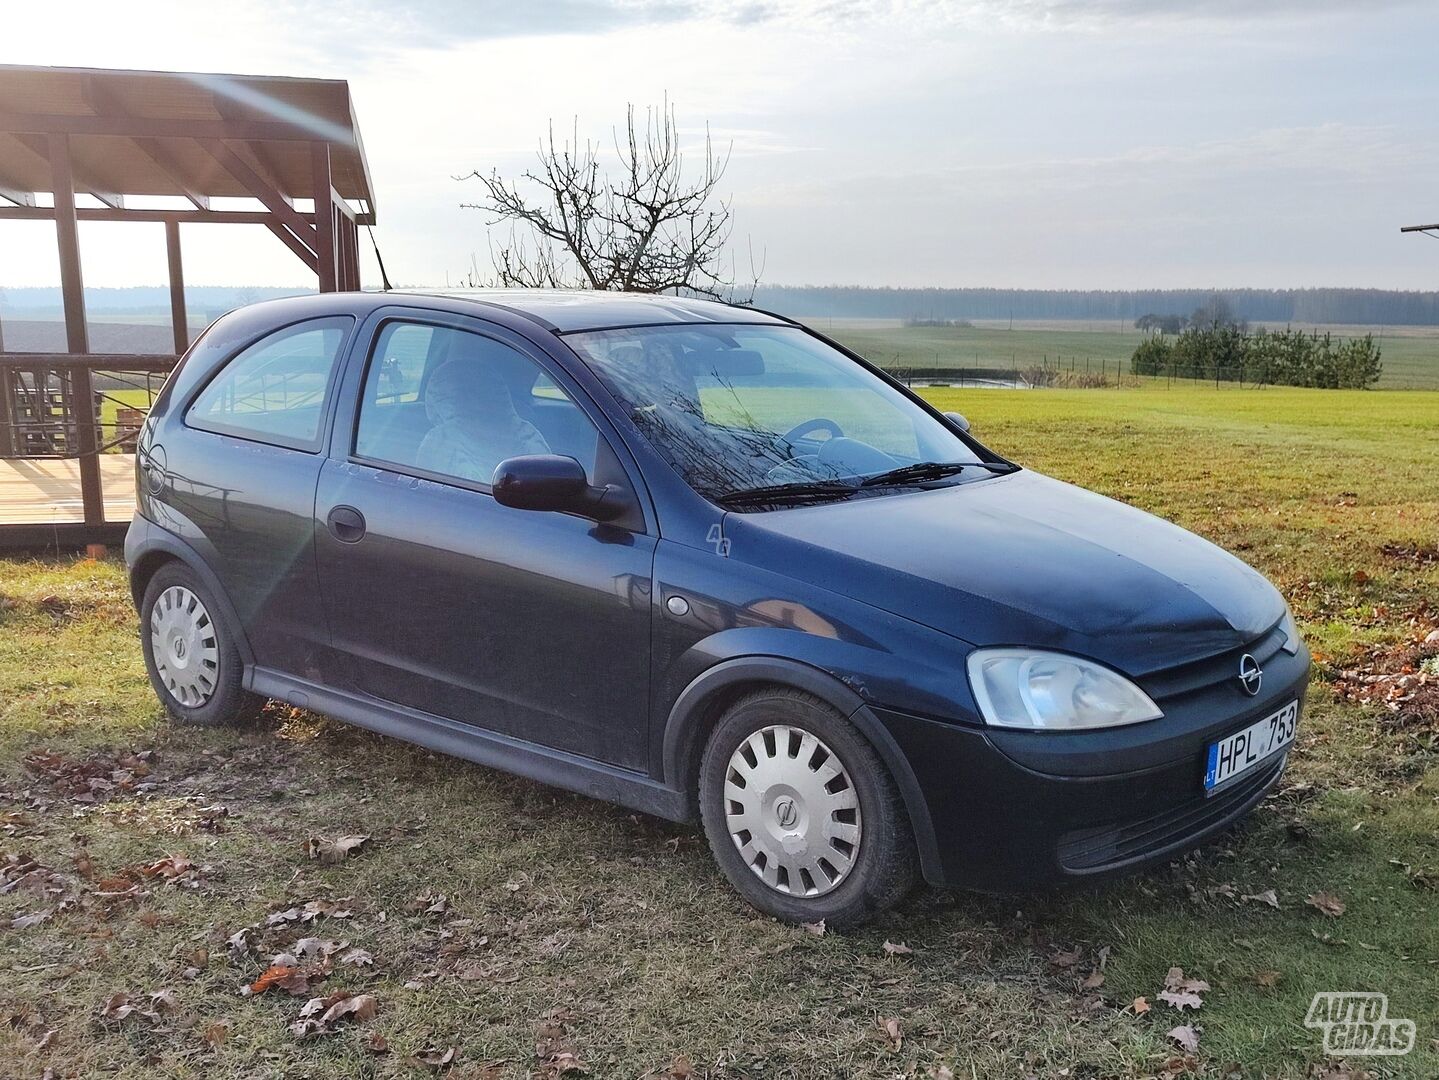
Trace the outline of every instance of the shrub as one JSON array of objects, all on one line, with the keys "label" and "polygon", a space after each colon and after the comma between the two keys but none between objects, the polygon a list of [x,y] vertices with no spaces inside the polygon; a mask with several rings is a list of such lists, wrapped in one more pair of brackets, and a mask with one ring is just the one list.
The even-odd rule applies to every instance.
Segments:
[{"label": "shrub", "polygon": [[1213,324],[1208,326],[1191,325],[1171,340],[1163,335],[1148,337],[1138,345],[1131,359],[1131,371],[1137,375],[1167,375],[1195,379],[1218,379],[1323,388],[1369,388],[1379,381],[1382,370],[1381,349],[1372,336],[1336,340],[1329,332],[1305,332],[1288,328],[1279,331],[1259,330],[1251,333],[1236,325]]}]

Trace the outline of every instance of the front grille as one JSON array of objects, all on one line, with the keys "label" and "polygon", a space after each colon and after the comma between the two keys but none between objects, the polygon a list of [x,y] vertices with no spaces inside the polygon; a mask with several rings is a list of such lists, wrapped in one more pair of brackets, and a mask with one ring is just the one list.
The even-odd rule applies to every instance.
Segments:
[{"label": "front grille", "polygon": [[1089,873],[1119,866],[1173,849],[1178,849],[1238,816],[1274,782],[1284,767],[1286,757],[1282,755],[1279,761],[1263,768],[1252,778],[1246,778],[1217,794],[1207,797],[1203,795],[1153,816],[1101,827],[1073,831],[1061,837],[1058,849],[1059,862],[1067,871]]},{"label": "front grille", "polygon": [[1248,652],[1264,668],[1279,652],[1286,639],[1277,625],[1264,634],[1244,644],[1202,659],[1149,674],[1139,680],[1141,687],[1157,703],[1164,707],[1166,702],[1207,693],[1215,686],[1232,681],[1238,670],[1240,658]]}]

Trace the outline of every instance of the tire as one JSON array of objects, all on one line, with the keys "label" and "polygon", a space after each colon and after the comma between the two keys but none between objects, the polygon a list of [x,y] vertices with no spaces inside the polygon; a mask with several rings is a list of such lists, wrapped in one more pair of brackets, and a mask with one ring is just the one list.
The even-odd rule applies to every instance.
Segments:
[{"label": "tire", "polygon": [[917,882],[917,856],[908,814],[894,780],[876,750],[855,727],[822,700],[802,692],[778,687],[753,693],[733,705],[719,721],[706,746],[699,771],[699,801],[703,825],[715,859],[733,887],[756,908],[783,921],[841,926],[860,923],[898,904]]},{"label": "tire", "polygon": [[209,726],[232,724],[255,715],[263,700],[242,689],[243,663],[232,633],[211,591],[190,568],[176,561],[162,566],[149,581],[140,606],[140,631],[146,669],[155,692],[171,717],[180,723]]}]

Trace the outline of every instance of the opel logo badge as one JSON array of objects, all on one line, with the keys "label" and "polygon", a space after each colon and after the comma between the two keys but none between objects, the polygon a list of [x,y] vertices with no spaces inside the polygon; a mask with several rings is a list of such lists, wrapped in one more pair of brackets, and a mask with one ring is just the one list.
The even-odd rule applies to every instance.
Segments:
[{"label": "opel logo badge", "polygon": [[775,803],[775,812],[778,823],[783,827],[788,829],[794,826],[798,818],[798,811],[795,802],[789,798],[784,798]]},{"label": "opel logo badge", "polygon": [[1254,696],[1259,694],[1262,682],[1262,670],[1253,656],[1247,653],[1240,658],[1238,679],[1247,694]]}]

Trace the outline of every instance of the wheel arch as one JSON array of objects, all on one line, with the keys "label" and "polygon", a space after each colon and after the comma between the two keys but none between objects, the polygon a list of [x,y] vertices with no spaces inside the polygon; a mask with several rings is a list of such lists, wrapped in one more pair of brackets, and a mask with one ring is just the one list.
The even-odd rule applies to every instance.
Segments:
[{"label": "wheel arch", "polygon": [[879,754],[897,784],[908,813],[925,877],[934,880],[940,864],[929,807],[914,772],[892,735],[858,693],[827,671],[784,657],[746,656],[729,658],[710,667],[691,681],[672,706],[664,730],[662,756],[665,783],[682,794],[691,818],[697,811],[697,787],[701,758],[709,735],[727,709],[745,695],[768,686],[802,690],[828,703],[855,726]]},{"label": "wheel arch", "polygon": [[234,638],[236,647],[247,670],[253,666],[254,656],[240,619],[217,575],[190,546],[172,535],[152,526],[138,543],[127,543],[127,558],[132,599],[138,611],[150,582],[163,566],[176,562],[198,576],[219,606],[221,615]]}]

